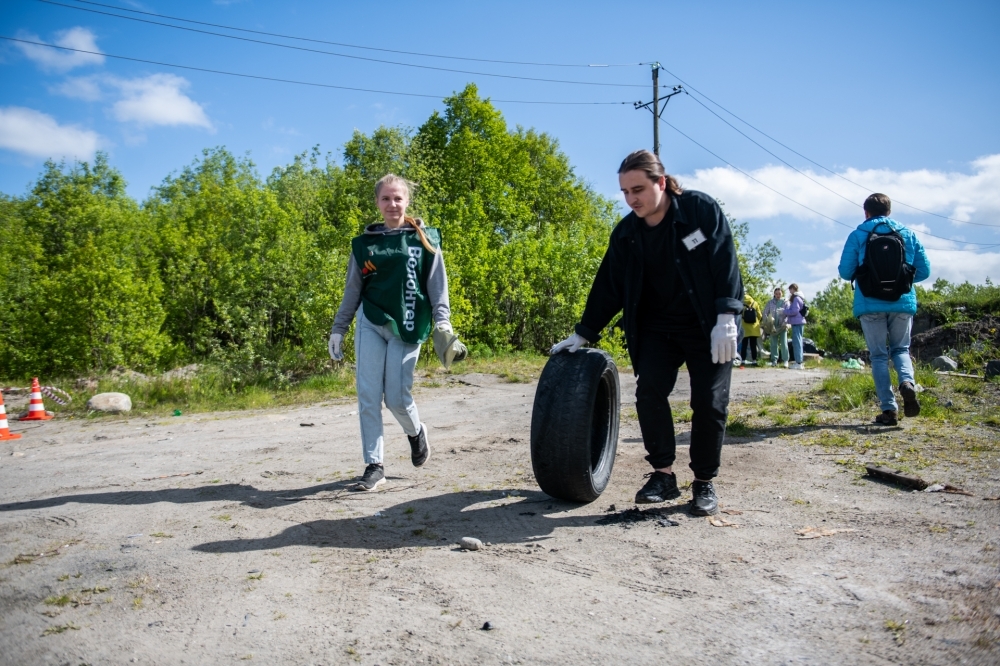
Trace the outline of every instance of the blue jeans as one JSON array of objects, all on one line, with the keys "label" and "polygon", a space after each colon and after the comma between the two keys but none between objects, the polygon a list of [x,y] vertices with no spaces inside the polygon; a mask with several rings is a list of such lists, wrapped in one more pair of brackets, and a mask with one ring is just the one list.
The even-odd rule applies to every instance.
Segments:
[{"label": "blue jeans", "polygon": [[418,435],[421,427],[417,408],[411,394],[414,370],[420,351],[420,345],[405,343],[394,334],[389,325],[377,326],[364,317],[363,312],[360,308],[357,315],[355,338],[357,391],[364,460],[366,464],[383,463],[383,425],[382,408],[383,398],[387,407],[408,436]]},{"label": "blue jeans", "polygon": [[783,326],[780,331],[769,336],[771,357],[771,363],[775,364],[781,361],[788,362],[788,355],[787,332]]},{"label": "blue jeans", "polygon": [[794,324],[791,326],[792,332],[792,349],[794,358],[794,362],[801,364],[803,361],[803,334],[804,324]]},{"label": "blue jeans", "polygon": [[907,382],[915,384],[913,367],[909,352],[912,317],[906,313],[882,313],[861,314],[860,320],[863,332],[870,355],[870,362],[877,395],[882,411],[899,409],[892,388],[889,367],[889,357],[895,367],[900,385]]}]

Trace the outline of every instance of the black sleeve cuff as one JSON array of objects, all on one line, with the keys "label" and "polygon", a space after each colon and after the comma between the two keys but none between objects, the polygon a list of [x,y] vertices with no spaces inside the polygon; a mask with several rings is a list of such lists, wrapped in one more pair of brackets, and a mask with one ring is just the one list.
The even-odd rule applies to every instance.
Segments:
[{"label": "black sleeve cuff", "polygon": [[715,301],[716,314],[724,314],[733,312],[738,313],[742,312],[744,309],[744,303],[740,300],[729,298],[717,298]]},{"label": "black sleeve cuff", "polygon": [[600,333],[589,328],[580,323],[575,326],[575,332],[587,340],[591,344],[597,343],[601,338]]}]

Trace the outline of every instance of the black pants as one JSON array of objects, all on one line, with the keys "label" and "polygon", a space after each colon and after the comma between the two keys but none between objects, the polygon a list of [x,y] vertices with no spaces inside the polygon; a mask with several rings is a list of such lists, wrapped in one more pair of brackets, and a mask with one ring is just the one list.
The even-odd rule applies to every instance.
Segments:
[{"label": "black pants", "polygon": [[741,357],[745,362],[751,358],[747,354],[749,346],[753,362],[758,360],[758,342],[759,338],[756,336],[748,336],[743,338],[741,353]]},{"label": "black pants", "polygon": [[637,372],[636,409],[648,460],[655,469],[671,466],[675,460],[676,443],[672,415],[668,397],[675,385],[680,366],[686,362],[691,386],[691,407],[693,411],[690,450],[690,467],[698,479],[707,480],[717,477],[726,425],[732,367],[731,363],[716,364],[712,362],[709,338],[699,329],[680,333],[640,331],[638,338],[639,358],[633,360]]}]

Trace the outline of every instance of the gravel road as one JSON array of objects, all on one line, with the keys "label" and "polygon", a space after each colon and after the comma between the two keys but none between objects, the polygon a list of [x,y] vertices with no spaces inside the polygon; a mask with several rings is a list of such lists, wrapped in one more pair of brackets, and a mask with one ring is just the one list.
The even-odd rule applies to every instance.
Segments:
[{"label": "gravel road", "polygon": [[[962,495],[915,493],[864,480],[790,434],[728,439],[717,485],[723,508],[721,527],[688,515],[684,498],[651,514],[626,511],[647,470],[633,406],[634,380],[623,375],[623,417],[618,456],[610,486],[598,502],[581,506],[553,500],[539,492],[531,474],[528,439],[534,384],[503,383],[490,375],[461,375],[443,387],[418,389],[418,405],[429,428],[432,456],[425,468],[412,469],[405,437],[387,411],[386,484],[379,493],[353,494],[344,489],[362,470],[356,404],[346,401],[290,409],[159,418],[57,419],[26,431],[22,440],[0,442],[0,563],[0,647],[0,664],[279,664],[558,664],[661,663],[740,664],[997,664],[999,503]],[[807,390],[823,377],[820,371],[749,369],[734,372],[734,400]],[[461,551],[455,544],[466,535],[489,544],[481,551]],[[691,481],[683,446],[678,466],[680,481]],[[795,533],[811,527],[831,533],[806,540]],[[682,374],[676,402],[685,402],[686,377]]]}]

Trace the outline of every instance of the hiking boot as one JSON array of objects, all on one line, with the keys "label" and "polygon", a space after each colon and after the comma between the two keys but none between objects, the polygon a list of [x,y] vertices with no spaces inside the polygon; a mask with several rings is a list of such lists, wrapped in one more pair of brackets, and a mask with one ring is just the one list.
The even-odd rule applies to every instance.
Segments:
[{"label": "hiking boot", "polygon": [[351,488],[355,491],[372,491],[376,490],[378,486],[385,483],[384,469],[382,464],[374,463],[367,466],[361,480]]},{"label": "hiking boot", "polygon": [[899,391],[903,399],[903,412],[906,417],[915,417],[919,415],[920,411],[920,405],[917,397],[917,393],[914,384],[910,382],[905,382],[899,385]]},{"label": "hiking boot", "polygon": [[885,410],[875,418],[874,423],[875,425],[894,426],[898,425],[898,415],[896,410]]},{"label": "hiking boot", "polygon": [[645,484],[637,493],[635,499],[635,503],[640,504],[645,504],[658,503],[677,498],[681,494],[677,486],[676,477],[674,473],[665,473],[655,471],[645,475],[649,479]]},{"label": "hiking boot", "polygon": [[708,516],[718,514],[718,499],[713,486],[712,482],[695,480],[692,484],[692,491],[693,495],[690,506],[690,514],[700,516]]},{"label": "hiking boot", "polygon": [[419,433],[415,436],[408,436],[411,452],[411,458],[412,464],[416,467],[420,467],[426,462],[429,457],[429,447],[426,432],[426,426],[421,422]]}]

